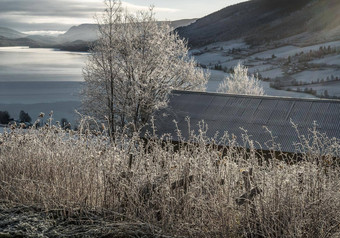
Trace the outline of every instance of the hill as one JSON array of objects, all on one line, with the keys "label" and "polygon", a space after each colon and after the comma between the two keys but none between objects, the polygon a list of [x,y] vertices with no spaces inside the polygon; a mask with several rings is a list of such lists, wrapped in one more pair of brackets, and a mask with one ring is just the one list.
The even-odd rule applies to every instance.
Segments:
[{"label": "hill", "polygon": [[187,26],[195,22],[198,19],[183,19],[181,20],[172,21],[171,20],[170,25],[173,29],[179,28],[177,27],[182,27]]},{"label": "hill", "polygon": [[42,44],[41,44],[31,39],[27,38],[22,38],[12,39],[1,36],[0,37],[0,47],[13,46],[21,46],[38,47],[43,47],[46,45]]},{"label": "hill", "polygon": [[27,35],[18,31],[4,27],[0,27],[0,36],[2,36],[9,39],[14,39],[26,37]]},{"label": "hill", "polygon": [[97,39],[97,35],[98,27],[96,24],[82,24],[80,25],[71,27],[67,32],[63,34],[58,37],[58,40],[62,42],[70,42],[79,40],[86,41],[94,41]]},{"label": "hill", "polygon": [[[63,43],[68,42],[72,42],[80,40],[82,41],[89,42],[97,40],[98,28],[97,24],[82,24],[80,25],[71,27],[67,32],[62,35],[58,36],[58,40]],[[196,21],[196,19],[184,19],[182,20],[172,21],[170,22],[170,26],[174,29],[182,26],[186,26]]]},{"label": "hill", "polygon": [[[298,1],[288,0],[253,0],[224,8],[198,20],[194,23],[188,26],[178,28],[177,30],[180,35],[188,39],[189,43],[192,47],[196,47],[206,45],[211,43],[243,38],[252,45],[256,45],[301,34],[309,33],[313,35],[312,41],[318,40],[322,42],[322,36],[326,31],[327,39],[331,40],[340,38],[340,5],[340,1],[336,0],[302,0]],[[308,39],[307,35],[303,40]],[[297,42],[299,37],[296,37]]]}]

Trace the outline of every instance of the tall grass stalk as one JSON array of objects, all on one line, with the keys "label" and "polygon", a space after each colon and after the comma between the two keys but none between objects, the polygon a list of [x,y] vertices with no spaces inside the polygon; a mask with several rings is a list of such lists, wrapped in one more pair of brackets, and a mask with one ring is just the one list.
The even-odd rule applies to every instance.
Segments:
[{"label": "tall grass stalk", "polygon": [[[164,234],[194,237],[330,237],[340,230],[340,191],[339,140],[329,138],[312,129],[310,135],[300,135],[301,140],[296,145],[301,159],[293,164],[280,159],[272,158],[266,163],[258,163],[264,157],[254,149],[246,150],[236,143],[235,139],[226,133],[223,138],[231,146],[222,148],[213,145],[218,141],[206,137],[207,128],[203,123],[199,132],[191,134],[191,138],[176,145],[171,143],[171,137],[165,135],[157,139],[151,135],[147,142],[136,136],[132,138],[117,136],[113,142],[99,131],[95,133],[83,124],[78,132],[64,130],[51,124],[43,128],[26,130],[14,129],[0,135],[0,199],[23,205],[37,206],[46,211],[58,211],[60,216],[67,217],[94,211],[104,214],[110,213],[112,221],[139,221],[158,227]],[[251,168],[252,173],[250,187],[259,187],[260,193],[251,200],[240,205],[235,200],[246,192],[243,174]],[[255,143],[245,134],[243,142],[251,145]]]}]

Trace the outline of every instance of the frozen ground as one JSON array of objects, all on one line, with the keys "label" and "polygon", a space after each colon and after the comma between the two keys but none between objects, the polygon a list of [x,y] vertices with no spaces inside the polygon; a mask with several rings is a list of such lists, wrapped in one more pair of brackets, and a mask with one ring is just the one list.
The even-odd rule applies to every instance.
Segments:
[{"label": "frozen ground", "polygon": [[277,77],[281,77],[284,76],[283,71],[279,68],[275,68],[277,69],[267,70],[269,71],[264,71],[260,72],[261,74],[264,78],[268,78],[273,79]]},{"label": "frozen ground", "polygon": [[[211,68],[216,64],[220,64],[224,68],[233,68],[239,63],[248,66],[249,73],[260,73],[265,78],[275,79],[276,78],[282,78],[282,80],[290,80],[284,76],[287,69],[284,63],[280,58],[287,58],[301,52],[308,52],[311,50],[319,50],[320,47],[340,47],[340,41],[336,41],[303,47],[292,45],[288,45],[274,49],[261,52],[248,56],[246,56],[255,49],[250,49],[243,41],[229,41],[227,42],[221,42],[208,45],[197,50],[197,52],[205,52],[204,54],[196,56],[195,57],[198,62],[211,67]],[[331,80],[331,76],[340,77],[340,68],[335,66],[340,66],[340,55],[334,55],[330,56],[326,56],[325,58],[312,61],[309,63],[324,64],[332,65],[332,67],[324,68],[320,68],[316,70],[308,69],[306,68],[304,71],[290,75],[298,81],[306,83],[316,82],[318,78],[326,80],[328,76]],[[273,89],[269,87],[269,83],[264,82],[266,93],[273,96],[304,97],[315,97],[308,94]],[[207,86],[207,91],[216,91],[220,83],[227,75],[223,72],[212,72],[211,78]],[[228,51],[233,48],[237,49],[238,48],[243,50],[241,51],[237,51],[231,58]],[[339,85],[334,85],[336,88],[330,91],[338,91]],[[276,58],[272,59],[272,55],[276,55]],[[322,91],[322,84],[319,90]],[[291,68],[288,72],[292,72]]]},{"label": "frozen ground", "polygon": [[225,62],[220,65],[223,67],[232,68],[236,66],[238,63],[245,64],[245,60],[243,59],[236,59],[234,60],[230,60]]},{"label": "frozen ground", "polygon": [[221,52],[212,53],[208,52],[200,55],[196,55],[195,57],[196,61],[200,62],[202,64],[207,65],[211,64],[212,66],[216,64],[220,64],[224,62],[232,59],[232,57],[223,56],[221,53]]},{"label": "frozen ground", "polygon": [[218,49],[222,47],[224,51],[230,50],[234,48],[235,49],[245,49],[249,48],[249,44],[248,46],[243,40],[230,40],[232,41],[219,42],[213,43],[203,47],[199,48],[199,50],[204,51],[202,50],[209,49]]},{"label": "frozen ground", "polygon": [[257,53],[252,55],[251,57],[254,58],[267,59],[272,58],[272,55],[275,55],[276,57],[285,58],[289,56],[289,55],[293,55],[297,52],[298,52],[302,51],[300,50],[301,48],[293,46],[286,46],[278,48],[271,50],[269,50],[262,52]]},{"label": "frozen ground", "polygon": [[261,52],[252,55],[251,57],[253,58],[257,58],[266,59],[271,58],[273,54],[277,57],[282,58],[286,58],[289,56],[293,56],[298,53],[303,52],[305,53],[310,51],[311,50],[317,50],[321,47],[319,46],[325,47],[323,46],[328,47],[328,46],[333,47],[340,47],[340,41],[333,41],[335,42],[331,42],[314,45],[305,47],[298,47],[290,45],[288,46],[281,47],[274,49]]},{"label": "frozen ground", "polygon": [[283,90],[277,90],[273,88],[270,87],[270,83],[269,82],[261,81],[261,85],[263,86],[265,93],[265,95],[272,96],[286,97],[301,98],[318,98],[314,96],[309,94],[304,93],[287,91]]},{"label": "frozen ground", "polygon": [[314,70],[306,70],[296,74],[292,75],[292,77],[296,79],[298,82],[302,82],[311,83],[312,81],[316,82],[319,78],[320,80],[322,79],[326,80],[327,77],[331,78],[332,74],[335,78],[336,76],[340,77],[340,69],[332,68],[328,68],[330,69]]},{"label": "frozen ground", "polygon": [[[292,97],[299,98],[317,98],[314,96],[309,94],[296,92],[292,92],[283,90],[278,90],[270,87],[270,83],[269,82],[261,81],[261,85],[262,85],[265,91],[265,94],[269,96]],[[228,74],[221,71],[213,70],[211,70],[211,77],[207,84],[207,91],[210,92],[216,92],[220,83],[221,83]]]},{"label": "frozen ground", "polygon": [[281,77],[284,75],[282,70],[280,69],[282,68],[277,68],[277,66],[274,66],[269,64],[265,64],[263,65],[258,65],[249,67],[248,70],[249,73],[258,73],[258,72],[265,78],[275,79],[277,77]]},{"label": "frozen ground", "polygon": [[229,74],[224,72],[225,71],[215,70],[209,70],[210,74],[210,78],[209,81],[219,81],[219,82],[228,76],[229,76]]},{"label": "frozen ground", "polygon": [[250,66],[248,68],[248,72],[253,73],[267,71],[272,69],[273,67],[273,65],[269,64],[258,64],[260,65]]},{"label": "frozen ground", "polygon": [[340,67],[340,54],[338,55],[327,56],[325,57],[320,59],[316,59],[312,61],[309,62],[311,63],[320,64],[335,65]]},{"label": "frozen ground", "polygon": [[[329,96],[335,96],[340,97],[340,82],[338,81],[334,81],[336,82],[328,82],[317,84],[308,85],[304,86],[301,86],[300,89],[302,91],[306,88],[310,89],[311,88],[316,91],[318,95],[324,95],[326,89]],[[293,90],[297,90],[298,87],[288,87],[291,88]]]},{"label": "frozen ground", "polygon": [[218,88],[220,83],[229,75],[228,73],[224,73],[223,71],[214,70],[210,70],[210,78],[206,86],[208,86],[207,87],[206,91],[211,92],[216,92]]},{"label": "frozen ground", "polygon": [[[340,97],[340,82],[338,81],[334,82],[331,82],[316,84],[312,86],[313,90],[316,90],[318,94],[322,94],[327,90],[329,95],[331,96],[335,96]],[[339,121],[340,119],[340,114],[339,116]]]}]

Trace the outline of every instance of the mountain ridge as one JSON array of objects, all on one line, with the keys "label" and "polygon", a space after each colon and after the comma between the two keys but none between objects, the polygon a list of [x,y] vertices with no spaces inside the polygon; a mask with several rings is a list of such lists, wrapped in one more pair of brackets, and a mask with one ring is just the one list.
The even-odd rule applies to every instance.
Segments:
[{"label": "mountain ridge", "polygon": [[[97,40],[98,31],[98,27],[97,24],[80,24],[82,25],[73,26],[66,32],[63,34],[58,36],[58,38],[61,42],[72,41],[80,40],[87,41],[93,41]],[[182,20],[170,21],[170,28],[175,29],[181,26],[185,26],[189,25],[197,20],[198,19],[180,19]],[[166,22],[164,21],[157,21],[160,23]]]},{"label": "mountain ridge", "polygon": [[[251,45],[259,45],[267,42],[289,37],[306,32],[319,32],[325,30],[331,30],[340,25],[340,19],[338,12],[340,12],[340,1],[336,0],[302,0],[296,3],[292,0],[253,0],[251,1],[239,3],[222,9],[197,20],[196,22],[188,26],[180,27],[177,30],[180,36],[187,39],[192,48],[198,47],[213,43],[243,38]],[[325,26],[331,27],[329,29]]]},{"label": "mountain ridge", "polygon": [[0,36],[7,37],[5,38],[11,39],[15,39],[22,38],[27,36],[28,35],[21,32],[5,27],[1,27],[0,25]]},{"label": "mountain ridge", "polygon": [[[0,27],[0,46],[18,46],[41,47],[46,47],[57,48],[65,50],[78,51],[87,51],[89,48],[90,42],[96,41],[98,33],[97,32],[98,28],[97,24],[82,24],[73,26],[67,31],[65,33],[55,37],[51,36],[39,35],[28,35],[12,29],[4,27]],[[170,25],[173,29],[181,26],[185,26],[190,24],[196,21],[196,19],[180,19],[182,20],[171,21]]]}]

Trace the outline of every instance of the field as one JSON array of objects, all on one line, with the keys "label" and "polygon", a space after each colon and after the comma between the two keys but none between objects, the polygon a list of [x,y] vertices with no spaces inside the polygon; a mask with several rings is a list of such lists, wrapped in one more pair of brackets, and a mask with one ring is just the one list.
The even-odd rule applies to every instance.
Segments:
[{"label": "field", "polygon": [[285,46],[265,51],[258,53],[252,55],[252,58],[256,58],[269,59],[274,55],[279,58],[286,58],[289,56],[294,56],[295,54],[299,54],[302,52],[307,53],[312,50],[318,50],[321,46],[324,47],[329,47],[327,46],[334,47],[340,47],[340,41],[333,41],[335,42],[330,42],[319,44],[303,47],[291,46],[293,45]]},{"label": "field", "polygon": [[[270,87],[270,83],[268,82],[262,81],[260,82],[265,91],[265,95],[269,95],[283,97],[307,98],[316,98],[315,96],[308,94],[300,92],[295,92],[283,90],[278,90]],[[208,81],[206,90],[209,92],[216,92],[219,86],[223,79],[229,75],[229,74],[216,70],[210,70],[210,80]]]},{"label": "field", "polygon": [[[326,69],[318,70],[306,70],[296,74],[293,74],[292,77],[294,78],[299,82],[308,83],[317,82],[317,80],[325,80],[333,75],[333,77],[340,77],[340,69],[330,68],[324,68]],[[336,91],[340,93],[340,89],[339,89]],[[314,86],[315,85],[311,86],[314,87]]]},{"label": "field", "polygon": [[305,46],[285,45],[285,43],[274,45],[264,45],[256,47],[251,47],[241,41],[224,42],[215,43],[199,49],[193,50],[195,59],[201,64],[212,69],[212,77],[208,83],[208,91],[214,91],[219,87],[217,81],[221,81],[225,78],[225,74],[216,74],[213,70],[219,67],[221,71],[228,72],[239,63],[241,63],[248,67],[250,73],[254,74],[259,73],[260,76],[268,82],[277,84],[280,86],[272,88],[266,87],[266,94],[272,96],[312,97],[314,96],[309,93],[302,90],[296,94],[295,92],[289,92],[283,93],[282,91],[289,89],[294,88],[296,82],[305,84],[307,88],[318,92],[317,97],[321,97],[320,92],[329,91],[329,97],[340,95],[340,88],[337,83],[331,90],[323,84],[316,85],[317,80],[331,80],[340,76],[340,72],[337,66],[340,64],[339,51],[340,41],[327,42],[320,44]]},{"label": "field", "polygon": [[[94,129],[89,130],[84,120],[78,132],[66,131],[54,126],[28,130],[16,129],[0,135],[1,150],[0,157],[0,216],[5,222],[0,225],[1,235],[36,237],[40,236],[59,237],[63,236],[84,237],[98,236],[113,237],[252,237],[256,234],[262,237],[336,237],[340,229],[340,169],[338,161],[332,159],[340,156],[339,140],[328,138],[313,129],[298,145],[301,156],[299,162],[290,163],[274,158],[267,162],[263,154],[257,152],[253,149],[245,150],[226,134],[224,139],[234,146],[220,148],[208,145],[212,142],[204,136],[206,127],[202,127],[200,132],[192,135],[188,143],[180,143],[176,150],[174,144],[169,143],[166,136],[158,140],[153,137],[146,143],[137,137],[131,138],[117,136],[111,144],[107,137]],[[243,142],[250,145],[254,144],[246,134]]]},{"label": "field", "polygon": [[335,56],[330,56],[319,59],[318,59],[311,61],[311,63],[318,64],[325,64],[329,65],[340,66],[340,55],[333,55]]},{"label": "field", "polygon": [[[326,90],[328,94],[331,95],[335,96],[340,97],[339,86],[340,88],[340,82],[338,81],[334,81],[336,82],[326,82],[317,84],[313,84],[313,85],[312,89],[316,91],[318,95],[324,95],[324,94]],[[294,91],[298,90],[298,88],[302,91],[307,87],[305,86],[300,86],[302,87],[289,87],[290,89]]]}]

